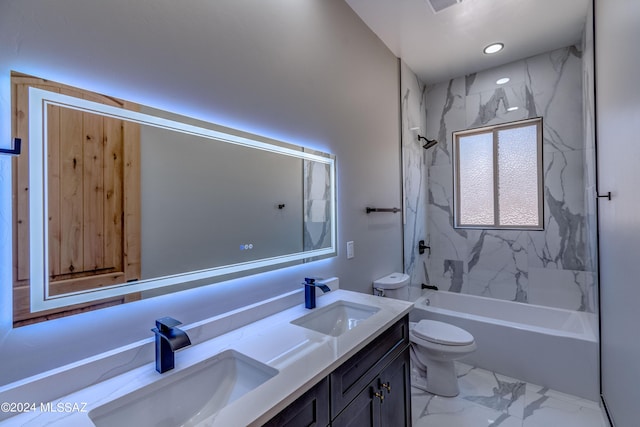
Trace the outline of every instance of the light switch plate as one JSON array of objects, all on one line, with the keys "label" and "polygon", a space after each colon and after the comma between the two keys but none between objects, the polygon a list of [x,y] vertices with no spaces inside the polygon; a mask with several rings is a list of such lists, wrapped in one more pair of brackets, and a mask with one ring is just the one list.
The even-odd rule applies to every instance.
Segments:
[{"label": "light switch plate", "polygon": [[351,259],[354,258],[355,254],[354,253],[354,241],[348,241],[347,244],[347,259]]}]

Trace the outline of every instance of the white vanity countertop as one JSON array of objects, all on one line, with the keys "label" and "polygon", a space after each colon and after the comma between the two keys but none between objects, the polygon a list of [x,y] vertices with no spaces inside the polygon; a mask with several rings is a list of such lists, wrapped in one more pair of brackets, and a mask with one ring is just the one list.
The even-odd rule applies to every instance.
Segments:
[{"label": "white vanity countertop", "polygon": [[5,420],[0,425],[23,426],[93,426],[88,414],[91,410],[148,384],[176,373],[225,350],[233,349],[278,370],[278,374],[230,404],[208,419],[197,425],[204,426],[240,426],[261,425],[275,415],[410,311],[414,303],[343,290],[335,290],[317,299],[317,308],[321,308],[339,300],[348,301],[378,307],[380,310],[354,328],[337,337],[330,336],[291,324],[291,321],[312,312],[304,307],[304,301],[293,307],[199,344],[191,346],[177,352],[175,356],[175,369],[163,374],[156,373],[154,363],[150,363],[53,401],[51,407],[55,409],[58,402],[68,405],[69,412],[40,412],[38,404],[38,410],[21,414]]}]

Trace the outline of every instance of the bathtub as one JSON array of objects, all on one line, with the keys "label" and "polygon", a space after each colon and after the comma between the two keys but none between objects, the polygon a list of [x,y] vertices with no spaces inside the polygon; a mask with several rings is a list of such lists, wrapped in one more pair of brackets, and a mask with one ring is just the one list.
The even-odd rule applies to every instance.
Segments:
[{"label": "bathtub", "polygon": [[458,326],[470,332],[474,336],[478,349],[460,361],[465,363],[555,390],[595,401],[599,400],[599,351],[597,335],[594,329],[595,315],[588,313],[442,291],[428,291],[415,301],[415,306],[410,315],[412,321],[427,319],[438,320]]}]

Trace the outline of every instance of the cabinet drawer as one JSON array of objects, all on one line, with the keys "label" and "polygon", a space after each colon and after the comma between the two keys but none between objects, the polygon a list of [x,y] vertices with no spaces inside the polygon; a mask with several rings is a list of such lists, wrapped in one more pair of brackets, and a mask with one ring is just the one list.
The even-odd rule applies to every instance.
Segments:
[{"label": "cabinet drawer", "polygon": [[330,374],[331,402],[331,419],[335,418],[380,372],[386,365],[405,349],[409,343],[408,322],[408,317],[406,316],[389,328],[380,336]]},{"label": "cabinet drawer", "polygon": [[329,425],[329,391],[328,378],[324,378],[323,380],[270,420],[262,427],[282,427],[319,426],[323,427]]}]

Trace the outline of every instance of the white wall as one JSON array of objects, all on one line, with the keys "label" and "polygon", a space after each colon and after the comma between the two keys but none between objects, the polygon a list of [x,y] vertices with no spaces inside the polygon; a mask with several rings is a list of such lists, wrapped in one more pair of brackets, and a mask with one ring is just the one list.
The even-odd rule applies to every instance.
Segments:
[{"label": "white wall", "polygon": [[640,160],[640,86],[637,81],[640,70],[640,3],[636,0],[595,0],[596,111],[598,163],[598,188],[600,194],[611,191],[613,200],[599,199],[599,230],[602,394],[615,426],[624,427],[638,425],[638,402],[640,398],[640,342],[638,328],[640,317],[638,306],[640,302],[640,264],[637,259],[640,252],[640,173],[638,167]]},{"label": "white wall", "polygon": [[[188,323],[295,288],[305,275],[340,276],[342,288],[369,292],[372,279],[402,268],[402,233],[400,215],[363,213],[367,205],[387,207],[400,205],[398,65],[395,57],[342,0],[195,0],[187,3],[170,0],[56,0],[3,0],[0,4],[0,146],[8,146],[11,138],[9,76],[11,69],[247,131],[336,154],[338,179],[338,257],[289,269],[257,275],[208,287],[11,330],[11,170],[9,158],[0,158],[0,385],[151,335],[154,318],[169,315]],[[347,261],[343,249],[348,240],[354,240],[356,257]]]}]

